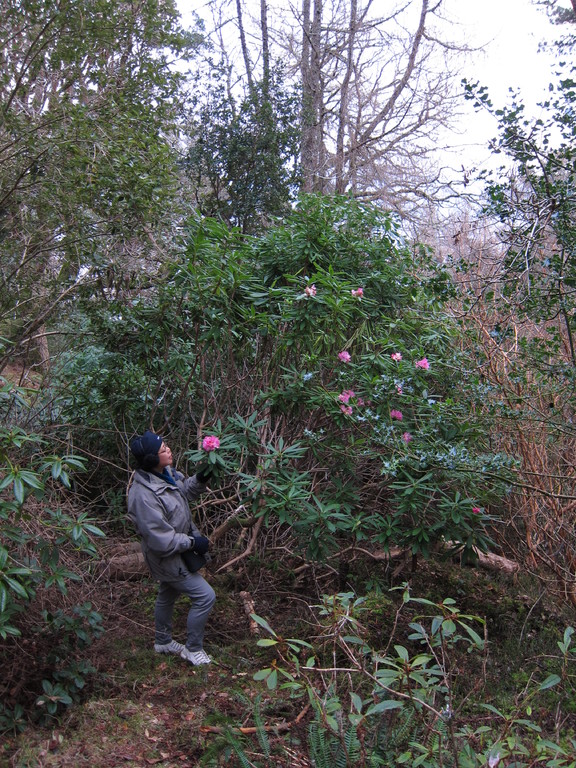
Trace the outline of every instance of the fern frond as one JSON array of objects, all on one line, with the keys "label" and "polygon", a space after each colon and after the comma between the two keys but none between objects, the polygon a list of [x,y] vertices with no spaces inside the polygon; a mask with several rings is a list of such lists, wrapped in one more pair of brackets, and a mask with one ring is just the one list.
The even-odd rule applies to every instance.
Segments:
[{"label": "fern frond", "polygon": [[330,730],[326,727],[318,713],[316,713],[316,717],[310,724],[308,730],[308,735],[309,751],[312,762],[315,768],[334,768],[334,748],[337,744],[337,740]]},{"label": "fern frond", "polygon": [[254,720],[256,728],[256,735],[265,758],[268,759],[271,757],[271,747],[267,732],[261,716],[261,697],[260,695],[256,697],[254,704]]}]

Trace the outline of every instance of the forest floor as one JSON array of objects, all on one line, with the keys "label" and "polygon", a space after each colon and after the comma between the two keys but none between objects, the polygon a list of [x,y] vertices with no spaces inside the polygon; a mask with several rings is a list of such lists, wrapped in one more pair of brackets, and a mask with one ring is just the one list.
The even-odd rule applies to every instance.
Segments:
[{"label": "forest floor", "polygon": [[[119,766],[173,768],[246,765],[303,768],[312,765],[306,746],[310,716],[306,698],[268,689],[264,682],[254,681],[254,673],[270,664],[275,650],[256,645],[261,634],[253,634],[239,591],[249,591],[256,611],[281,635],[309,640],[319,625],[311,620],[311,605],[318,603],[317,594],[339,592],[337,580],[304,583],[293,589],[279,587],[280,580],[255,568],[233,575],[207,575],[219,596],[207,628],[205,646],[215,663],[198,669],[181,659],[153,653],[152,614],[156,587],[150,580],[116,581],[100,585],[95,605],[104,618],[105,633],[86,650],[96,670],[83,693],[83,700],[69,708],[58,720],[6,738],[0,749],[0,768],[65,767],[115,768]],[[484,617],[490,649],[480,668],[461,668],[469,690],[462,694],[469,697],[474,687],[479,697],[480,676],[483,700],[514,703],[519,691],[529,683],[534,668],[545,675],[552,655],[558,656],[557,644],[567,624],[573,623],[572,610],[542,597],[538,584],[526,577],[501,576],[448,563],[429,562],[412,574],[397,575],[395,587],[408,579],[412,595],[438,601],[451,596],[462,610]],[[402,632],[395,619],[403,591],[385,592],[370,594],[364,625],[373,648],[384,647],[392,629]],[[558,727],[559,711],[552,701],[537,714],[541,725],[553,732]],[[186,608],[184,601],[177,603],[174,637],[183,642]],[[570,711],[561,713],[563,732],[576,733],[576,716]],[[231,744],[241,739],[247,762],[239,760]],[[267,732],[267,745],[257,738],[258,725]]]}]

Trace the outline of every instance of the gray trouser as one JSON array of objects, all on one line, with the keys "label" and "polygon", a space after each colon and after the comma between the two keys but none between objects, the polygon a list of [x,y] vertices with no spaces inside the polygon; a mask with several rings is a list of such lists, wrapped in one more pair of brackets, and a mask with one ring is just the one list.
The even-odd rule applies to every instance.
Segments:
[{"label": "gray trouser", "polygon": [[154,613],[155,623],[155,642],[159,644],[165,644],[170,642],[172,638],[172,618],[175,601],[181,595],[187,596],[191,602],[187,620],[187,634],[186,647],[193,652],[203,648],[204,629],[216,597],[214,590],[199,573],[188,573],[185,578],[170,582],[160,582]]}]

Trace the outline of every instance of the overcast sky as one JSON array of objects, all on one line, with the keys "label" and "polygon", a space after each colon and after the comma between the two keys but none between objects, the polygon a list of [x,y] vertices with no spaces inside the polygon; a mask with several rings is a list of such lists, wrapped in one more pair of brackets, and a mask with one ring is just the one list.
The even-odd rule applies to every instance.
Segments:
[{"label": "overcast sky", "polygon": [[[537,112],[536,104],[545,98],[548,84],[552,79],[553,57],[537,50],[544,39],[552,40],[559,29],[550,24],[544,11],[535,7],[531,0],[444,0],[444,15],[456,23],[448,35],[455,41],[465,41],[469,46],[480,48],[463,65],[463,76],[487,86],[493,103],[499,106],[507,102],[510,87],[519,91],[526,104]],[[463,119],[461,135],[452,139],[457,146],[456,150],[469,159],[466,165],[481,165],[490,155],[486,144],[496,133],[496,124],[490,117],[470,111]],[[208,0],[176,0],[184,18],[191,8],[208,20]],[[246,0],[257,8],[259,0]],[[570,0],[561,0],[565,5]]]},{"label": "overcast sky", "polygon": [[[471,80],[487,86],[492,102],[498,107],[508,102],[510,89],[518,90],[531,114],[540,114],[537,104],[546,98],[549,83],[553,80],[554,54],[539,51],[540,44],[545,40],[551,41],[559,34],[559,28],[552,25],[543,10],[535,7],[531,0],[484,0],[480,2],[465,0],[445,0],[446,15],[461,25],[460,35],[469,45],[483,49],[474,53],[463,65],[463,74]],[[470,111],[462,122],[462,131],[457,141],[467,165],[483,166],[490,161],[495,162],[491,157],[487,145],[488,141],[496,135],[496,122],[487,115]]]},{"label": "overcast sky", "polygon": [[485,46],[485,51],[475,54],[470,70],[487,83],[496,98],[504,98],[509,87],[519,88],[528,95],[536,97],[544,93],[550,77],[550,59],[538,52],[539,43],[544,39],[551,39],[558,29],[550,24],[544,11],[537,9],[530,0],[485,0],[481,2],[462,0],[445,0],[447,13],[462,23],[465,39],[474,45]]}]

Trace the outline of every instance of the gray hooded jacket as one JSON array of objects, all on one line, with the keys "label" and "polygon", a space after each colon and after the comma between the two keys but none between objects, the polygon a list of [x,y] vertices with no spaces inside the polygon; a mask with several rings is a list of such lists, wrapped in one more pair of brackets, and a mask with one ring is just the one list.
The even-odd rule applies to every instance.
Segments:
[{"label": "gray hooded jacket", "polygon": [[[150,472],[136,469],[128,494],[128,516],[134,524],[142,540],[142,551],[153,578],[159,581],[175,581],[186,577],[187,571],[180,554],[191,548],[190,536],[197,536],[201,535],[193,521],[188,502],[197,498],[206,490],[206,484],[202,483],[194,476],[187,478],[168,466],[167,470],[177,482],[175,486]],[[203,556],[207,563],[209,556]]]}]

